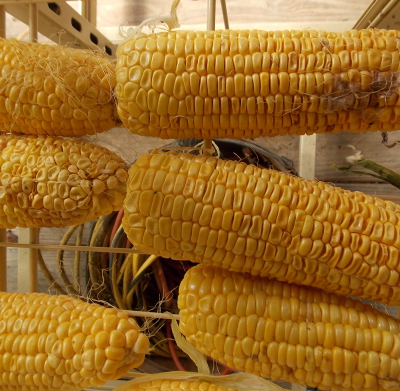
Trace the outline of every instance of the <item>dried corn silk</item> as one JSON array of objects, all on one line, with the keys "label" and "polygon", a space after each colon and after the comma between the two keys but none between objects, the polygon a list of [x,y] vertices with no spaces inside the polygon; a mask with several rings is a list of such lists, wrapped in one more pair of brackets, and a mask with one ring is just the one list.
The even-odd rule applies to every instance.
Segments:
[{"label": "dried corn silk", "polygon": [[400,321],[360,301],[313,288],[296,285],[204,265],[197,265],[189,270],[180,284],[178,302],[180,313],[180,329],[185,338],[206,355],[233,369],[250,373],[274,380],[286,381],[324,390],[339,391],[395,391],[399,390],[400,380],[399,362],[400,358]]},{"label": "dried corn silk", "polygon": [[113,91],[115,84],[115,71],[113,63],[105,57],[104,53],[70,48],[54,45],[22,42],[12,39],[0,39],[0,129],[16,133],[76,137],[103,132],[116,125],[117,119]]},{"label": "dried corn silk", "polygon": [[41,293],[22,294],[0,292],[0,363],[1,369],[0,390],[51,391],[55,390],[70,391],[100,386],[110,380],[118,379],[132,369],[141,365],[148,350],[148,338],[140,332],[139,327],[135,321],[119,310],[85,302],[68,296],[54,296]]},{"label": "dried corn silk", "polygon": [[126,191],[127,171],[127,166],[119,155],[104,148],[80,140],[38,136],[18,136],[2,135],[0,139],[0,228],[29,227],[61,227],[81,224],[112,212],[121,209]]},{"label": "dried corn silk", "polygon": [[236,138],[299,134],[377,131],[388,131],[400,128],[399,85],[400,30],[371,29],[346,31],[342,33],[309,30],[295,31],[228,30],[206,31],[174,31],[140,35],[121,44],[117,50],[116,89],[119,115],[125,126],[134,134],[164,138]]},{"label": "dried corn silk", "polygon": [[182,153],[158,153],[140,156],[129,171],[130,178],[124,203],[123,227],[131,242],[143,252],[177,260],[187,260],[204,263],[238,272],[244,272],[298,284],[311,286],[346,295],[355,296],[394,305],[400,305],[400,224],[400,205],[358,192],[347,191],[322,182],[307,180],[240,162]]}]

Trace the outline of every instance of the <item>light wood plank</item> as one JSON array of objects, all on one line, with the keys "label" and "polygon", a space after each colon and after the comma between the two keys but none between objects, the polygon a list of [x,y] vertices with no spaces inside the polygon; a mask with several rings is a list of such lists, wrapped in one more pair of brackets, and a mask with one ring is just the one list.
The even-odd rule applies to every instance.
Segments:
[{"label": "light wood plank", "polygon": [[[32,248],[23,247],[18,249],[18,292],[37,292],[37,250]],[[32,244],[37,243],[38,239],[39,230],[36,228],[31,228],[27,229],[19,229],[19,243],[24,244]]]},{"label": "light wood plank", "polygon": [[97,26],[97,2],[93,0],[84,0],[82,3],[82,16],[88,20],[93,26]]},{"label": "light wood plank", "polygon": [[[0,249],[0,291],[7,291],[7,252],[5,248]],[[0,37],[5,38],[6,36],[6,15],[4,6],[0,5]],[[0,241],[6,241],[6,229],[0,229]]]},{"label": "light wood plank", "polygon": [[[105,247],[80,246],[72,245],[63,245],[57,244],[39,243],[41,244],[36,243],[29,237],[30,242],[21,243],[14,243],[0,242],[0,248],[4,247],[13,248],[18,248],[21,252],[21,256],[25,257],[27,255],[21,250],[27,250],[31,249],[38,250],[38,249],[45,250],[71,251],[88,252],[86,251],[93,252],[109,253],[128,254],[130,253],[135,254],[143,254],[140,250],[129,248],[121,248],[117,247],[113,248]],[[26,231],[22,231],[22,235],[19,237],[25,238]]]},{"label": "light wood plank", "polygon": [[[355,23],[370,3],[370,0],[359,0],[351,3],[351,8],[346,0],[328,1],[322,0],[304,0],[300,1],[290,0],[278,0],[271,2],[252,0],[244,2],[240,0],[228,0],[227,6],[231,28],[236,24],[240,23],[244,24],[261,23],[265,25],[264,29],[269,29],[270,23],[287,22],[303,22],[303,28],[307,28],[314,22],[345,21],[352,21],[351,26]],[[111,2],[107,0],[98,0],[98,27],[127,25],[138,25],[145,19],[169,14],[171,0],[155,0],[137,1],[115,0]],[[207,1],[182,0],[178,10],[178,17],[181,25],[190,24],[201,24],[206,25],[207,15]],[[223,24],[222,12],[218,10],[216,17],[217,24]]]},{"label": "light wood plank", "polygon": [[316,140],[317,134],[307,136],[307,135],[300,136],[299,145],[299,165],[298,170],[299,176],[305,179],[314,179],[315,177],[316,150]]},{"label": "light wood plank", "polygon": [[[0,291],[4,292],[7,291],[7,253],[6,248],[1,248],[0,251]],[[6,241],[6,229],[0,229],[0,241]]]},{"label": "light wood plank", "polygon": [[38,36],[38,5],[36,4],[29,4],[29,13],[28,17],[29,31],[29,38],[30,42],[37,42]]}]

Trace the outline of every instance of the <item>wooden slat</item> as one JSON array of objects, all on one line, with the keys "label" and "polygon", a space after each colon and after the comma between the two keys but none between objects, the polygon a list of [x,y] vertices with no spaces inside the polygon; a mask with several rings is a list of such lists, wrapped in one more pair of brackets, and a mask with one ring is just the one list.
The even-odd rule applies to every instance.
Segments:
[{"label": "wooden slat", "polygon": [[14,243],[0,242],[0,248],[3,247],[18,248],[21,252],[21,257],[27,258],[27,254],[23,251],[31,249],[52,250],[74,251],[89,252],[114,253],[120,253],[127,254],[131,253],[136,254],[144,254],[140,251],[135,249],[125,248],[98,247],[86,246],[64,245],[41,243],[34,243],[37,242],[37,237],[34,242],[33,236],[28,236],[26,229],[21,229],[20,242],[18,243]]},{"label": "wooden slat", "polygon": [[306,135],[300,136],[299,145],[299,163],[298,170],[299,176],[305,179],[315,179],[315,172],[316,150],[316,134],[308,136]]},{"label": "wooden slat", "polygon": [[[1,248],[0,251],[0,291],[4,292],[7,291],[7,253],[6,248]],[[6,229],[0,229],[0,241],[5,242],[6,240]]]},{"label": "wooden slat", "polygon": [[29,33],[29,38],[30,42],[37,42],[38,36],[38,8],[37,4],[29,4],[29,13],[28,17]]},{"label": "wooden slat", "polygon": [[[35,228],[29,228],[25,229],[21,229],[19,233],[19,242],[27,245],[27,248],[20,248],[18,252],[18,292],[35,292],[37,289],[37,262],[38,254],[37,250],[29,247],[32,243],[37,243],[38,240],[39,230]],[[29,4],[28,20],[29,30],[29,42],[36,42],[38,37],[38,4]]]},{"label": "wooden slat", "polygon": [[229,29],[229,22],[228,13],[227,9],[226,0],[220,0],[221,8],[223,16],[224,23],[224,27],[225,29]]},{"label": "wooden slat", "polygon": [[[39,13],[39,23],[38,28],[40,33],[52,40],[58,44],[66,45],[73,48],[96,49],[107,50],[111,53],[109,57],[115,57],[117,47],[110,41],[97,29],[68,4],[60,2],[50,9],[48,4],[40,2],[37,6]],[[29,23],[28,13],[29,7],[33,4],[25,5],[21,5],[17,3],[13,3],[5,6],[7,12],[24,23]]]},{"label": "wooden slat", "polygon": [[[50,1],[48,0],[0,0],[0,5],[25,5],[34,4],[47,3]],[[76,0],[52,0],[52,2],[59,2],[74,1]]]},{"label": "wooden slat", "polygon": [[[7,291],[7,252],[6,248],[1,248],[0,251],[0,291]],[[5,39],[6,35],[6,15],[4,6],[0,5],[0,37]],[[0,229],[0,241],[6,241],[6,229]]]},{"label": "wooden slat", "polygon": [[29,229],[19,229],[19,243],[9,243],[10,245],[21,244],[21,245],[18,251],[18,292],[35,292],[37,289],[37,251],[34,244],[38,242],[38,236],[39,230],[36,228],[31,228]]},{"label": "wooden slat", "polygon": [[360,29],[365,29],[374,26],[375,28],[394,29],[398,29],[400,22],[400,0],[374,0],[362,15],[353,28]]},{"label": "wooden slat", "polygon": [[[239,23],[247,24],[250,29],[254,23],[262,24],[265,29],[271,29],[271,23],[284,23],[301,22],[299,29],[312,27],[313,23],[317,23],[347,20],[351,21],[350,28],[362,14],[371,0],[359,0],[352,2],[350,8],[347,0],[340,0],[327,2],[326,0],[306,0],[298,1],[276,0],[272,2],[253,0],[244,1],[240,0],[229,0],[227,4],[229,8],[229,18],[232,29]],[[108,26],[131,25],[138,25],[145,19],[169,14],[171,0],[156,0],[136,1],[116,0],[112,1],[104,0],[98,0],[98,27]],[[178,11],[180,25],[191,24],[205,25],[207,18],[206,1],[181,1]],[[217,13],[217,23],[223,24],[223,14]]]},{"label": "wooden slat", "polygon": [[97,26],[97,2],[93,0],[84,0],[82,3],[82,16],[90,22],[93,26]]},{"label": "wooden slat", "polygon": [[2,38],[6,38],[6,14],[4,6],[0,5],[0,37]]},{"label": "wooden slat", "polygon": [[[216,0],[208,0],[207,3],[207,30],[215,30],[216,10]],[[212,139],[204,139],[204,146],[205,150],[207,150],[212,148]],[[204,154],[205,156],[209,156],[212,154],[204,150]]]}]

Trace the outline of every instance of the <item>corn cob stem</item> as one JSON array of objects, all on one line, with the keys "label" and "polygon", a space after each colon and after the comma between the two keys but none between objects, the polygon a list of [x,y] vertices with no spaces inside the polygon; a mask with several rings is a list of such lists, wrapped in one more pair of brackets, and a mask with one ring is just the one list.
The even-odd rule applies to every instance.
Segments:
[{"label": "corn cob stem", "polygon": [[[347,166],[342,166],[332,165],[337,172],[346,173],[350,172],[362,175],[367,175],[372,176],[376,178],[381,179],[389,183],[398,188],[400,188],[400,175],[394,171],[375,162],[371,160],[367,159],[363,159],[355,162]],[[374,174],[369,172],[354,170],[351,169],[355,166],[360,166],[370,170],[376,174]]]}]

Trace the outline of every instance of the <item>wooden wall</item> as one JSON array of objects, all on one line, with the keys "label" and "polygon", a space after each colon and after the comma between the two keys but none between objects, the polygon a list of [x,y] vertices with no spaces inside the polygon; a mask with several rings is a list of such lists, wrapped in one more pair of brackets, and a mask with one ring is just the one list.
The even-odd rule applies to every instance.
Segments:
[{"label": "wooden wall", "polygon": [[[350,2],[345,0],[328,1],[324,0],[226,0],[229,18],[231,24],[256,23],[264,23],[267,27],[269,23],[298,22],[306,25],[316,22],[354,21],[358,19],[370,3],[370,0],[359,0]],[[168,14],[172,0],[98,0],[98,27],[115,26],[121,24],[136,25],[149,18]],[[205,24],[207,16],[207,0],[182,0],[178,9],[178,17],[181,24]],[[222,21],[221,11],[217,2],[217,23]]]}]

